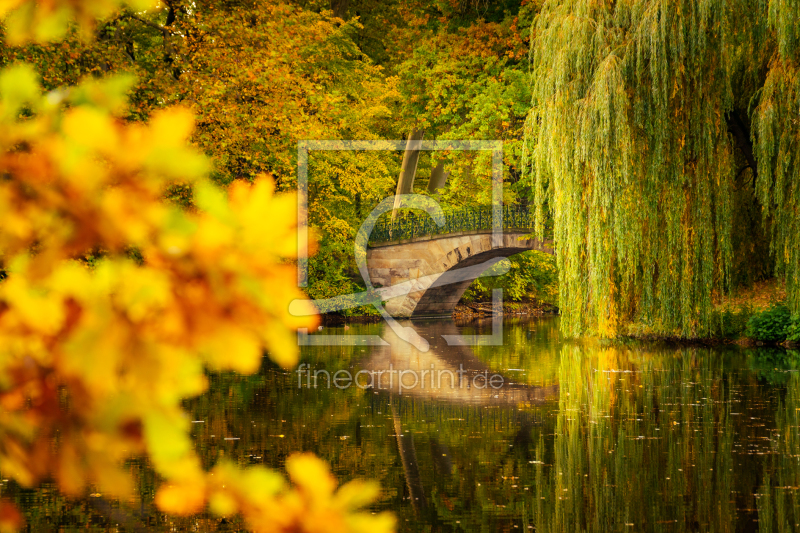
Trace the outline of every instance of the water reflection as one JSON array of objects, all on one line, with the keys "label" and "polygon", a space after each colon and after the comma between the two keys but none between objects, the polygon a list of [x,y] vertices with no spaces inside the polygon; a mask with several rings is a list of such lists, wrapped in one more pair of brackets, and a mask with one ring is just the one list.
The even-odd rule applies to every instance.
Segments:
[{"label": "water reflection", "polygon": [[[558,394],[558,385],[554,384],[548,387],[534,386],[517,381],[518,376],[509,375],[508,369],[492,369],[476,355],[471,346],[449,345],[445,338],[459,335],[460,331],[452,320],[435,320],[431,321],[405,321],[402,326],[412,328],[429,343],[429,349],[423,352],[397,336],[392,328],[385,325],[381,336],[389,344],[372,348],[369,354],[358,366],[369,375],[363,383],[388,394],[405,395],[422,400],[488,406],[503,406],[510,407],[556,399]],[[511,369],[517,373],[523,369]]]},{"label": "water reflection", "polygon": [[[244,464],[263,464],[280,469],[289,452],[310,450],[326,459],[342,482],[359,476],[378,480],[385,492],[374,510],[390,509],[399,516],[401,531],[790,531],[800,529],[800,377],[796,355],[782,350],[744,350],[737,348],[680,347],[640,343],[562,342],[554,319],[505,321],[502,346],[450,347],[439,340],[442,334],[491,334],[490,323],[412,322],[412,326],[433,345],[424,355],[395,339],[379,323],[323,332],[384,335],[390,346],[305,346],[301,360],[313,370],[360,372],[384,370],[386,366],[415,372],[464,368],[465,376],[500,374],[505,379],[501,389],[432,387],[382,386],[337,388],[323,381],[311,387],[296,374],[267,366],[257,376],[212,376],[210,393],[189,402],[195,437],[206,468],[224,456]],[[70,501],[49,490],[27,491],[3,483],[1,491],[25,505],[30,531],[108,531],[118,523],[91,503]],[[242,524],[204,516],[177,520],[162,517],[152,509],[152,490],[158,481],[144,462],[133,462],[130,469],[138,474],[140,499],[117,506],[151,531],[238,531]]]},{"label": "water reflection", "polygon": [[[429,343],[429,349],[424,352],[400,338],[386,325],[381,335],[388,344],[372,348],[369,354],[358,366],[371,377],[370,382],[375,392],[382,394],[390,407],[394,433],[408,493],[407,498],[416,514],[435,521],[438,513],[430,504],[437,503],[437,492],[433,489],[426,494],[426,481],[432,474],[445,483],[452,482],[453,469],[450,448],[434,435],[427,435],[432,472],[424,472],[425,466],[421,465],[415,442],[415,424],[404,424],[400,415],[401,399],[456,405],[467,405],[474,409],[489,408],[518,408],[558,400],[558,383],[547,386],[534,386],[516,381],[498,369],[492,369],[478,357],[470,346],[448,344],[445,340],[461,333],[452,320],[408,321],[400,325],[412,328]],[[529,443],[533,421],[528,413],[520,413],[515,417],[518,428],[514,436],[514,443],[523,447]],[[444,496],[451,505],[453,500]]]}]

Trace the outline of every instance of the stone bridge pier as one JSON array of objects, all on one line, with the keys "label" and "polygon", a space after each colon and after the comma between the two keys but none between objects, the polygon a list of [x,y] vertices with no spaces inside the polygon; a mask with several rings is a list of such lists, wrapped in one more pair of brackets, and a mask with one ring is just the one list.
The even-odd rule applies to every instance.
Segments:
[{"label": "stone bridge pier", "polygon": [[530,232],[503,232],[501,246],[492,247],[492,232],[485,232],[421,237],[403,242],[375,245],[367,250],[367,266],[372,284],[376,287],[387,287],[411,281],[412,291],[407,294],[389,299],[385,307],[393,317],[450,316],[464,292],[484,268],[471,269],[469,279],[462,280],[464,273],[458,270],[468,267],[474,267],[494,258],[507,257],[528,250],[536,250],[550,254],[554,253],[551,242],[525,238]]}]

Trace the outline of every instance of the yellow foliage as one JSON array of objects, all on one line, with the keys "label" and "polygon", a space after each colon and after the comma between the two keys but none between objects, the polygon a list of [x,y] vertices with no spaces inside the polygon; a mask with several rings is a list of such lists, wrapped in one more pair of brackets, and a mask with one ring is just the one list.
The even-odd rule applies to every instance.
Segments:
[{"label": "yellow foliage", "polygon": [[184,481],[177,484],[171,484],[161,487],[156,494],[156,503],[162,511],[177,515],[190,515],[198,512],[202,510],[205,504],[205,486],[201,479],[196,481]]},{"label": "yellow foliage", "polygon": [[[63,37],[71,20],[76,18],[84,34],[88,38],[97,18],[107,17],[124,3],[116,0],[95,0],[87,1],[53,0],[46,2],[37,2],[33,0],[0,0],[0,17],[4,18],[7,26],[7,40],[14,45],[29,41],[52,41]],[[156,4],[151,0],[130,0],[123,2],[136,10],[144,10]]]},{"label": "yellow foliage", "polygon": [[[241,513],[255,531],[390,531],[393,518],[356,511],[377,497],[377,486],[353,482],[339,489],[324,463],[310,455],[294,456],[286,464],[294,486],[290,487],[279,474],[259,467],[242,470],[226,462],[205,473],[189,436],[189,425],[181,406],[182,399],[202,393],[207,388],[206,369],[253,373],[259,369],[265,353],[286,368],[298,361],[294,327],[315,327],[317,316],[290,316],[288,302],[301,298],[291,260],[297,254],[296,197],[275,192],[271,177],[263,176],[251,185],[238,183],[226,192],[217,189],[203,177],[210,164],[186,145],[193,119],[186,109],[169,109],[153,116],[149,124],[125,124],[113,116],[128,82],[93,83],[76,88],[68,111],[40,96],[33,73],[23,66],[0,72],[0,187],[0,265],[8,275],[0,286],[0,470],[27,487],[52,477],[67,496],[84,496],[90,484],[111,497],[128,498],[133,482],[122,464],[126,459],[146,453],[163,481],[155,502],[165,513],[192,514],[207,506],[218,515]],[[194,186],[197,210],[186,211],[162,201],[163,192],[177,180]],[[0,530],[14,529],[20,522],[0,504]],[[33,111],[32,117],[19,119],[21,109]],[[86,265],[87,254],[100,257]],[[27,3],[12,3],[24,11]]]},{"label": "yellow foliage", "polygon": [[282,531],[340,533],[348,532],[381,533],[394,531],[395,521],[390,513],[373,514],[365,512],[357,512],[359,508],[373,501],[378,495],[378,486],[372,482],[353,481],[336,490],[337,482],[324,462],[310,454],[294,454],[287,459],[286,467],[294,486],[287,486],[280,476],[262,467],[253,467],[243,470],[229,463],[220,463],[209,478],[211,510],[221,516],[241,512],[255,533]]},{"label": "yellow foliage", "polygon": [[18,510],[9,501],[0,500],[0,533],[11,533],[22,527],[24,522],[22,517]]}]

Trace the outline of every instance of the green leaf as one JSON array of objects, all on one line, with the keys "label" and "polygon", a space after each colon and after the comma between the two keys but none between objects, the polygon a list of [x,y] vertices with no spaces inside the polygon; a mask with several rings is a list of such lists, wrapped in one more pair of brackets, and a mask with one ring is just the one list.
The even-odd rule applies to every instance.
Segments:
[{"label": "green leaf", "polygon": [[36,103],[40,94],[40,89],[38,81],[38,76],[31,65],[20,63],[3,70],[0,74],[0,98],[2,98],[2,119],[15,121],[24,105]]}]

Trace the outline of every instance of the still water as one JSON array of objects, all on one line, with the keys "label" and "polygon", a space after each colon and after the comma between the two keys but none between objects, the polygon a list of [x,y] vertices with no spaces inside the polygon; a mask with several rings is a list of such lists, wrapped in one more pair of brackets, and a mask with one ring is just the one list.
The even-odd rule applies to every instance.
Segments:
[{"label": "still water", "polygon": [[[263,464],[278,468],[293,451],[311,451],[328,461],[342,482],[358,477],[376,479],[383,488],[382,498],[372,509],[394,511],[401,531],[593,531],[800,531],[800,374],[796,370],[797,354],[774,348],[692,347],[637,342],[563,341],[555,318],[505,321],[491,344],[492,322],[458,325],[450,321],[404,323],[431,345],[427,351],[416,349],[382,324],[327,328],[315,335],[381,335],[385,344],[373,346],[363,342],[303,346],[301,374],[266,366],[257,377],[215,376],[209,393],[186,404],[195,421],[194,434],[207,467],[223,456],[236,458],[241,464]],[[52,524],[57,518],[31,509],[53,502],[39,492],[27,493],[30,523]],[[191,521],[194,531],[237,530],[239,525],[210,519]],[[459,345],[454,335],[482,335],[479,346]],[[153,531],[168,525],[166,518],[148,517]],[[148,493],[147,474],[142,474],[142,493]],[[180,530],[190,522],[171,523]]]}]

